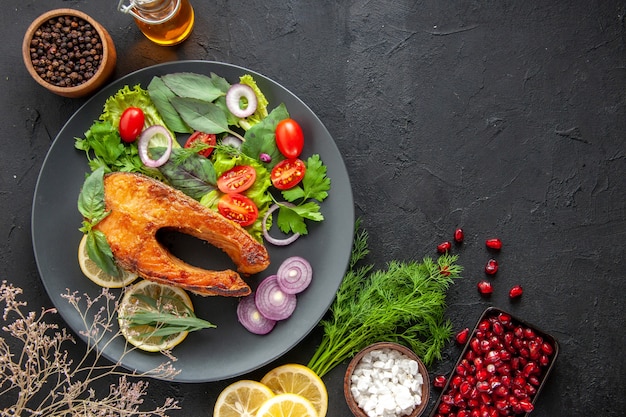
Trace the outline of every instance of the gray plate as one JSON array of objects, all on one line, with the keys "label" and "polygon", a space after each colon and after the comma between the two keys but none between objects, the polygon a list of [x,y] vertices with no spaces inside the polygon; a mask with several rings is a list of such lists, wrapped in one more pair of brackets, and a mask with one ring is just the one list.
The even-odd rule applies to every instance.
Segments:
[{"label": "gray plate", "polygon": [[[85,176],[89,169],[83,152],[74,149],[74,138],[82,136],[99,116],[106,99],[125,85],[141,84],[145,89],[153,76],[185,71],[206,74],[213,72],[234,83],[244,73],[252,74],[269,101],[272,108],[283,102],[293,118],[301,124],[305,137],[304,158],[316,152],[327,166],[332,185],[329,198],[322,204],[323,223],[309,225],[309,234],[286,247],[268,247],[272,263],[266,271],[248,279],[253,289],[263,277],[275,272],[279,265],[286,257],[294,255],[304,256],[311,262],[315,276],[311,286],[298,296],[298,306],[292,317],[278,324],[270,334],[261,337],[247,332],[238,322],[236,316],[237,300],[232,298],[192,296],[197,315],[210,321],[219,327],[191,333],[173,352],[178,359],[174,366],[182,372],[174,379],[180,382],[206,382],[226,379],[250,372],[278,358],[296,345],[317,325],[331,304],[347,267],[352,244],[354,221],[353,198],[349,179],[343,160],[330,134],[315,114],[297,97],[279,84],[251,70],[227,64],[203,61],[181,61],[153,66],[130,74],[110,84],[88,101],[69,119],[52,144],[39,175],[34,197],[32,216],[32,236],[35,256],[41,278],[50,297],[67,324],[78,333],[85,329],[80,316],[61,295],[68,289],[96,297],[101,289],[83,276],[77,262],[77,249],[82,233],[78,230],[82,219],[76,207],[77,198]],[[221,269],[233,266],[230,260],[218,250],[193,238],[175,234],[161,236],[172,252],[190,263],[210,269]],[[103,350],[105,356],[129,369],[146,372],[154,368],[164,361],[163,355],[134,351],[124,355],[124,338],[117,338]]]}]

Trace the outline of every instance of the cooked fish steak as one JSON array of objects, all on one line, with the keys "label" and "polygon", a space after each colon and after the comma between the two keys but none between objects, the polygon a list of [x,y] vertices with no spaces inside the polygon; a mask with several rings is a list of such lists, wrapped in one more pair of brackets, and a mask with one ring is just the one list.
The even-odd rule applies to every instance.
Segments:
[{"label": "cooked fish steak", "polygon": [[[156,180],[141,174],[117,172],[104,176],[105,204],[110,214],[95,227],[104,233],[115,257],[121,267],[137,273],[144,278],[180,287],[202,295],[247,296],[251,290],[239,274],[253,274],[263,271],[269,264],[269,257],[266,248],[236,223],[207,208],[183,193]],[[190,265],[173,255],[157,241],[156,234],[161,229],[171,229],[204,240],[221,249],[232,259],[239,273],[232,270],[212,271]]]}]

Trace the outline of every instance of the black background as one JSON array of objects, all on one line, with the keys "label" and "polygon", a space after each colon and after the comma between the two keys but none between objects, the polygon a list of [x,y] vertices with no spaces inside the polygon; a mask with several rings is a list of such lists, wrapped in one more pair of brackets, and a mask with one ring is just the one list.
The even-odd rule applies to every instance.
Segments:
[{"label": "black background", "polygon": [[[144,38],[129,17],[116,11],[117,1],[3,0],[0,20],[1,151],[0,156],[0,278],[22,287],[31,310],[52,306],[38,275],[31,244],[30,217],[33,192],[41,164],[56,133],[85,100],[53,96],[29,78],[20,58],[23,32],[35,17],[52,8],[73,7],[91,14],[111,32],[119,54],[115,77],[158,63],[182,59],[200,59],[234,63],[262,73],[288,88],[312,108],[335,138],[352,179],[356,213],[371,236],[369,261],[382,268],[391,259],[407,260],[436,255],[435,245],[450,238],[458,225],[466,231],[465,245],[454,250],[465,269],[463,278],[450,289],[448,314],[456,329],[473,326],[485,307],[498,306],[519,316],[558,338],[561,349],[557,364],[537,404],[534,416],[621,416],[625,407],[626,365],[620,350],[626,345],[624,312],[626,227],[626,101],[625,2],[615,1],[542,1],[525,2],[469,1],[454,2],[393,0],[355,1],[195,1],[196,25],[192,36],[177,48],[158,47]],[[151,381],[147,403],[159,404],[165,396],[179,399],[182,410],[171,415],[210,416],[218,392],[231,381],[191,385]],[[475,289],[489,254],[483,240],[496,235],[504,241],[493,297],[482,299]],[[343,365],[324,377],[330,396],[329,417],[350,415],[342,393]],[[317,330],[286,356],[246,377],[258,379],[271,367],[286,362],[307,363],[321,337]],[[461,351],[451,343],[444,353],[444,360],[431,367],[432,374],[449,372]],[[518,283],[526,289],[520,302],[510,303],[507,290]]]}]

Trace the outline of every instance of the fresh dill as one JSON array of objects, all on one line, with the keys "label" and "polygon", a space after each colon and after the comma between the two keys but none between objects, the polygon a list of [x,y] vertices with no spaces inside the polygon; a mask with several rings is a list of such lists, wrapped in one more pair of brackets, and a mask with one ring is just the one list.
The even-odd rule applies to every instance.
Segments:
[{"label": "fresh dill", "polygon": [[460,277],[462,267],[456,264],[457,256],[443,254],[436,260],[426,257],[420,262],[409,262],[391,261],[384,270],[374,270],[373,265],[357,265],[368,255],[368,235],[357,222],[349,267],[330,309],[330,316],[321,322],[324,332],[322,340],[307,366],[321,377],[371,343],[384,341],[400,343],[412,349],[428,366],[441,357],[441,351],[452,335],[451,322],[445,318],[446,302],[446,291],[456,278]]}]

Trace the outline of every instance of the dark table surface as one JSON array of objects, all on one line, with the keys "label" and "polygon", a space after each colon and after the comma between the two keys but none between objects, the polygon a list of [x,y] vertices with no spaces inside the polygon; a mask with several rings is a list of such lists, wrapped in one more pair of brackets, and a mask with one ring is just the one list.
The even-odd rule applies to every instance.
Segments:
[{"label": "dark table surface", "polygon": [[[435,247],[461,225],[468,236],[458,255],[465,275],[448,292],[448,315],[456,329],[473,326],[486,306],[505,308],[555,336],[561,345],[560,356],[533,416],[622,416],[625,408],[626,362],[620,353],[625,345],[626,239],[626,5],[620,1],[451,2],[429,1],[283,1],[245,2],[236,0],[194,1],[197,20],[192,37],[176,48],[159,47],[146,40],[129,17],[116,11],[117,1],[4,0],[0,20],[2,150],[0,154],[0,278],[22,287],[31,310],[52,306],[39,277],[31,243],[31,205],[38,173],[55,135],[86,99],[61,98],[45,91],[30,78],[22,63],[20,47],[24,30],[35,17],[52,8],[73,7],[91,14],[111,32],[119,54],[115,78],[154,64],[183,59],[212,60],[240,65],[267,75],[293,92],[312,108],[332,134],[344,158],[352,182],[356,213],[371,237],[369,261],[382,268],[391,259],[407,260],[436,255]],[[217,395],[228,382],[185,384],[151,381],[147,404],[169,397],[179,399],[182,409],[171,416],[210,416]],[[502,267],[495,280],[496,290],[490,299],[481,298],[475,289],[487,257],[483,241],[495,235],[506,243],[498,258]],[[287,362],[307,363],[322,335],[317,328],[290,353],[246,377],[257,379],[270,367]],[[330,396],[329,417],[350,415],[341,390],[345,364],[324,377]],[[461,351],[451,342],[444,352],[444,359],[430,368],[431,375],[449,372]],[[510,303],[507,288],[519,283],[526,289],[520,302]]]}]

